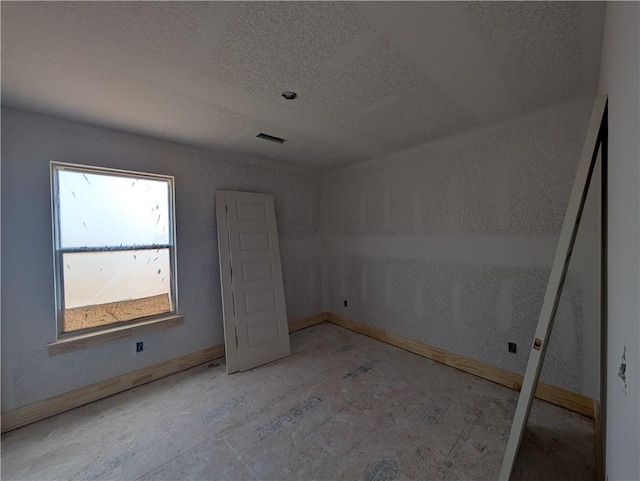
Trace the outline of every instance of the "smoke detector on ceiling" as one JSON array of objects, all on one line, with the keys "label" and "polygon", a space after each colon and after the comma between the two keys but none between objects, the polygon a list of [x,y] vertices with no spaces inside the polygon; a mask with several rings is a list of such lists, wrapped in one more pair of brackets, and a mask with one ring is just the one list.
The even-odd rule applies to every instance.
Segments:
[{"label": "smoke detector on ceiling", "polygon": [[296,93],[292,91],[284,91],[281,96],[288,100],[292,100],[297,98],[297,93]]}]

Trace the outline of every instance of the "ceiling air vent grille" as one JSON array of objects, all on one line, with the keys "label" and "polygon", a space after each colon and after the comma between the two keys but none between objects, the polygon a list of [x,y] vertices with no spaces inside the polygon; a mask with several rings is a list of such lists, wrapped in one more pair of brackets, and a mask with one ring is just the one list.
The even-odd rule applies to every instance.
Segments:
[{"label": "ceiling air vent grille", "polygon": [[286,140],[281,138],[263,133],[257,134],[257,138],[280,144],[283,144]]}]

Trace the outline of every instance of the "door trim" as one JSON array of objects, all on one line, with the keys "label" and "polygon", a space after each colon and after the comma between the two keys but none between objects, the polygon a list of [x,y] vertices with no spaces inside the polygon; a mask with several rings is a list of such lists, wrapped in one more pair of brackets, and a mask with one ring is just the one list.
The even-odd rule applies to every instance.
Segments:
[{"label": "door trim", "polygon": [[[237,322],[234,314],[232,314],[232,319],[228,319],[229,314],[234,312],[234,304],[230,253],[229,232],[227,218],[226,191],[216,191],[215,196],[217,228],[219,261],[222,301],[222,308],[225,346],[227,346],[226,353],[226,361],[227,375],[239,371],[239,362],[236,330]],[[219,221],[224,218],[224,222]]]}]

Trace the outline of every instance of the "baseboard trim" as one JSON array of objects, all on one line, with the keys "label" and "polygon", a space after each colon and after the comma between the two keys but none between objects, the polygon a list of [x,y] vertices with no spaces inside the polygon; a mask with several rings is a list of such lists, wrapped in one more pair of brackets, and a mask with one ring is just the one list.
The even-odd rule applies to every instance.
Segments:
[{"label": "baseboard trim", "polygon": [[[482,362],[413,340],[332,313],[325,313],[328,321],[334,324],[368,336],[449,366],[519,391],[522,386],[523,376]],[[539,382],[535,397],[589,417],[595,418],[594,407],[594,400],[583,395],[571,392],[562,388]]]},{"label": "baseboard trim", "polygon": [[302,329],[327,321],[329,314],[328,312],[322,312],[322,313],[311,316],[298,320],[289,322],[289,333],[295,332]]},{"label": "baseboard trim", "polygon": [[176,358],[84,387],[25,406],[10,410],[2,413],[1,429],[3,433],[61,413],[86,404],[121,392],[224,356],[224,345],[218,345]]},{"label": "baseboard trim", "polygon": [[594,407],[595,427],[595,442],[596,464],[596,471],[597,481],[605,481],[604,458],[604,437],[601,406],[599,400],[594,400],[593,403]]},{"label": "baseboard trim", "polygon": [[[1,419],[1,432],[4,433],[75,408],[216,359],[224,357],[224,345],[218,345],[84,387],[25,406],[3,412]],[[302,319],[289,322],[289,332],[294,332],[326,321],[392,345],[516,390],[520,390],[523,378],[518,374],[435,347],[416,341],[328,312],[324,312]],[[573,411],[596,419],[596,429],[598,426],[599,409],[594,405],[595,401],[585,396],[540,382],[536,393],[536,397]]]},{"label": "baseboard trim", "polygon": [[[159,379],[219,358],[224,357],[224,345],[221,344],[189,354],[84,387],[25,406],[3,412],[1,416],[1,432],[3,433],[64,412],[98,400]],[[299,320],[289,322],[289,332],[294,332],[325,321],[328,313],[321,313]]]}]

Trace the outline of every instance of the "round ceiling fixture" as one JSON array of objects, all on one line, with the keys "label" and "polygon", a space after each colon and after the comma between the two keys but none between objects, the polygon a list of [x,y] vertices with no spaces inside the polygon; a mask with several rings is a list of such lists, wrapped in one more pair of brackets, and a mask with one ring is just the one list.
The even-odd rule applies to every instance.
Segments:
[{"label": "round ceiling fixture", "polygon": [[297,94],[295,92],[291,91],[284,91],[281,96],[288,100],[292,100],[297,98]]}]

